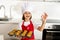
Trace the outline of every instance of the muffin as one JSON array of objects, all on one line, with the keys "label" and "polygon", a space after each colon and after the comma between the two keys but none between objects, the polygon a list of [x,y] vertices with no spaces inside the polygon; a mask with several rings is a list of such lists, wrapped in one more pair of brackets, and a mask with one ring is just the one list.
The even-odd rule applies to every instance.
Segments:
[{"label": "muffin", "polygon": [[9,36],[13,36],[15,34],[13,32],[9,32],[8,34]]},{"label": "muffin", "polygon": [[20,36],[20,35],[22,31],[21,30],[17,30],[17,32],[15,32],[15,36]]},{"label": "muffin", "polygon": [[15,29],[13,30],[7,34],[10,36],[13,36],[17,30]]},{"label": "muffin", "polygon": [[26,35],[28,31],[26,30],[25,29],[21,35],[22,37],[26,36]]},{"label": "muffin", "polygon": [[27,33],[27,37],[31,37],[32,35],[32,31],[30,31]]}]

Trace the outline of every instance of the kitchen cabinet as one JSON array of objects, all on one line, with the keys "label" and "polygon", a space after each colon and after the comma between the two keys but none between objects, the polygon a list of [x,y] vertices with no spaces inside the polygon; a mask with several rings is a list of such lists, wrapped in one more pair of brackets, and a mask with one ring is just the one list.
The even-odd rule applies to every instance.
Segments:
[{"label": "kitchen cabinet", "polygon": [[4,37],[4,39],[10,38],[8,35],[9,30],[10,31],[18,26],[17,24],[0,24],[0,35],[3,35]]},{"label": "kitchen cabinet", "polygon": [[4,40],[4,36],[2,35],[0,35],[0,40]]},{"label": "kitchen cabinet", "polygon": [[[18,27],[18,25],[19,21],[17,20],[18,21],[14,20],[16,21],[12,20],[14,21],[11,20],[9,21],[0,21],[0,35],[3,35],[4,39],[11,38],[8,36],[8,32],[12,30],[13,29],[19,28]],[[0,36],[0,38],[1,38],[1,37]]]}]

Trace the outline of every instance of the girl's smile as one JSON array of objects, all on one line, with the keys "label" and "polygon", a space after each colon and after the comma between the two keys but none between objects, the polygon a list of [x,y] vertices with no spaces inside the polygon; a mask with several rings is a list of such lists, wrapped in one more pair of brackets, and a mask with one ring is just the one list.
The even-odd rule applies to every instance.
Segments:
[{"label": "girl's smile", "polygon": [[30,12],[26,11],[24,14],[25,19],[27,20],[28,18],[28,21],[31,17],[32,16]]}]

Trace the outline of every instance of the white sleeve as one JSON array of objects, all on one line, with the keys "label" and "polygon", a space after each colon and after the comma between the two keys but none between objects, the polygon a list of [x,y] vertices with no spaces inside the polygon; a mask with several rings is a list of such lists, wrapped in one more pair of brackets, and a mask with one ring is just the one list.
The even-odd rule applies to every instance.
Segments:
[{"label": "white sleeve", "polygon": [[22,25],[22,23],[21,21],[18,25],[18,30],[22,30],[22,26],[21,28]]},{"label": "white sleeve", "polygon": [[34,28],[37,29],[40,25],[41,27],[42,21],[41,20],[37,20],[33,21]]}]

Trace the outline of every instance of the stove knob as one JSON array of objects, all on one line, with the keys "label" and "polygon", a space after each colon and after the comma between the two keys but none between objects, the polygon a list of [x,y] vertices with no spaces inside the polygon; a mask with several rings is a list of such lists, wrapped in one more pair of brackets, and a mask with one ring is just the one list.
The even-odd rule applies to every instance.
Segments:
[{"label": "stove knob", "polygon": [[56,29],[56,26],[52,27],[55,29]]},{"label": "stove knob", "polygon": [[54,27],[55,29],[57,28],[55,27]]}]

